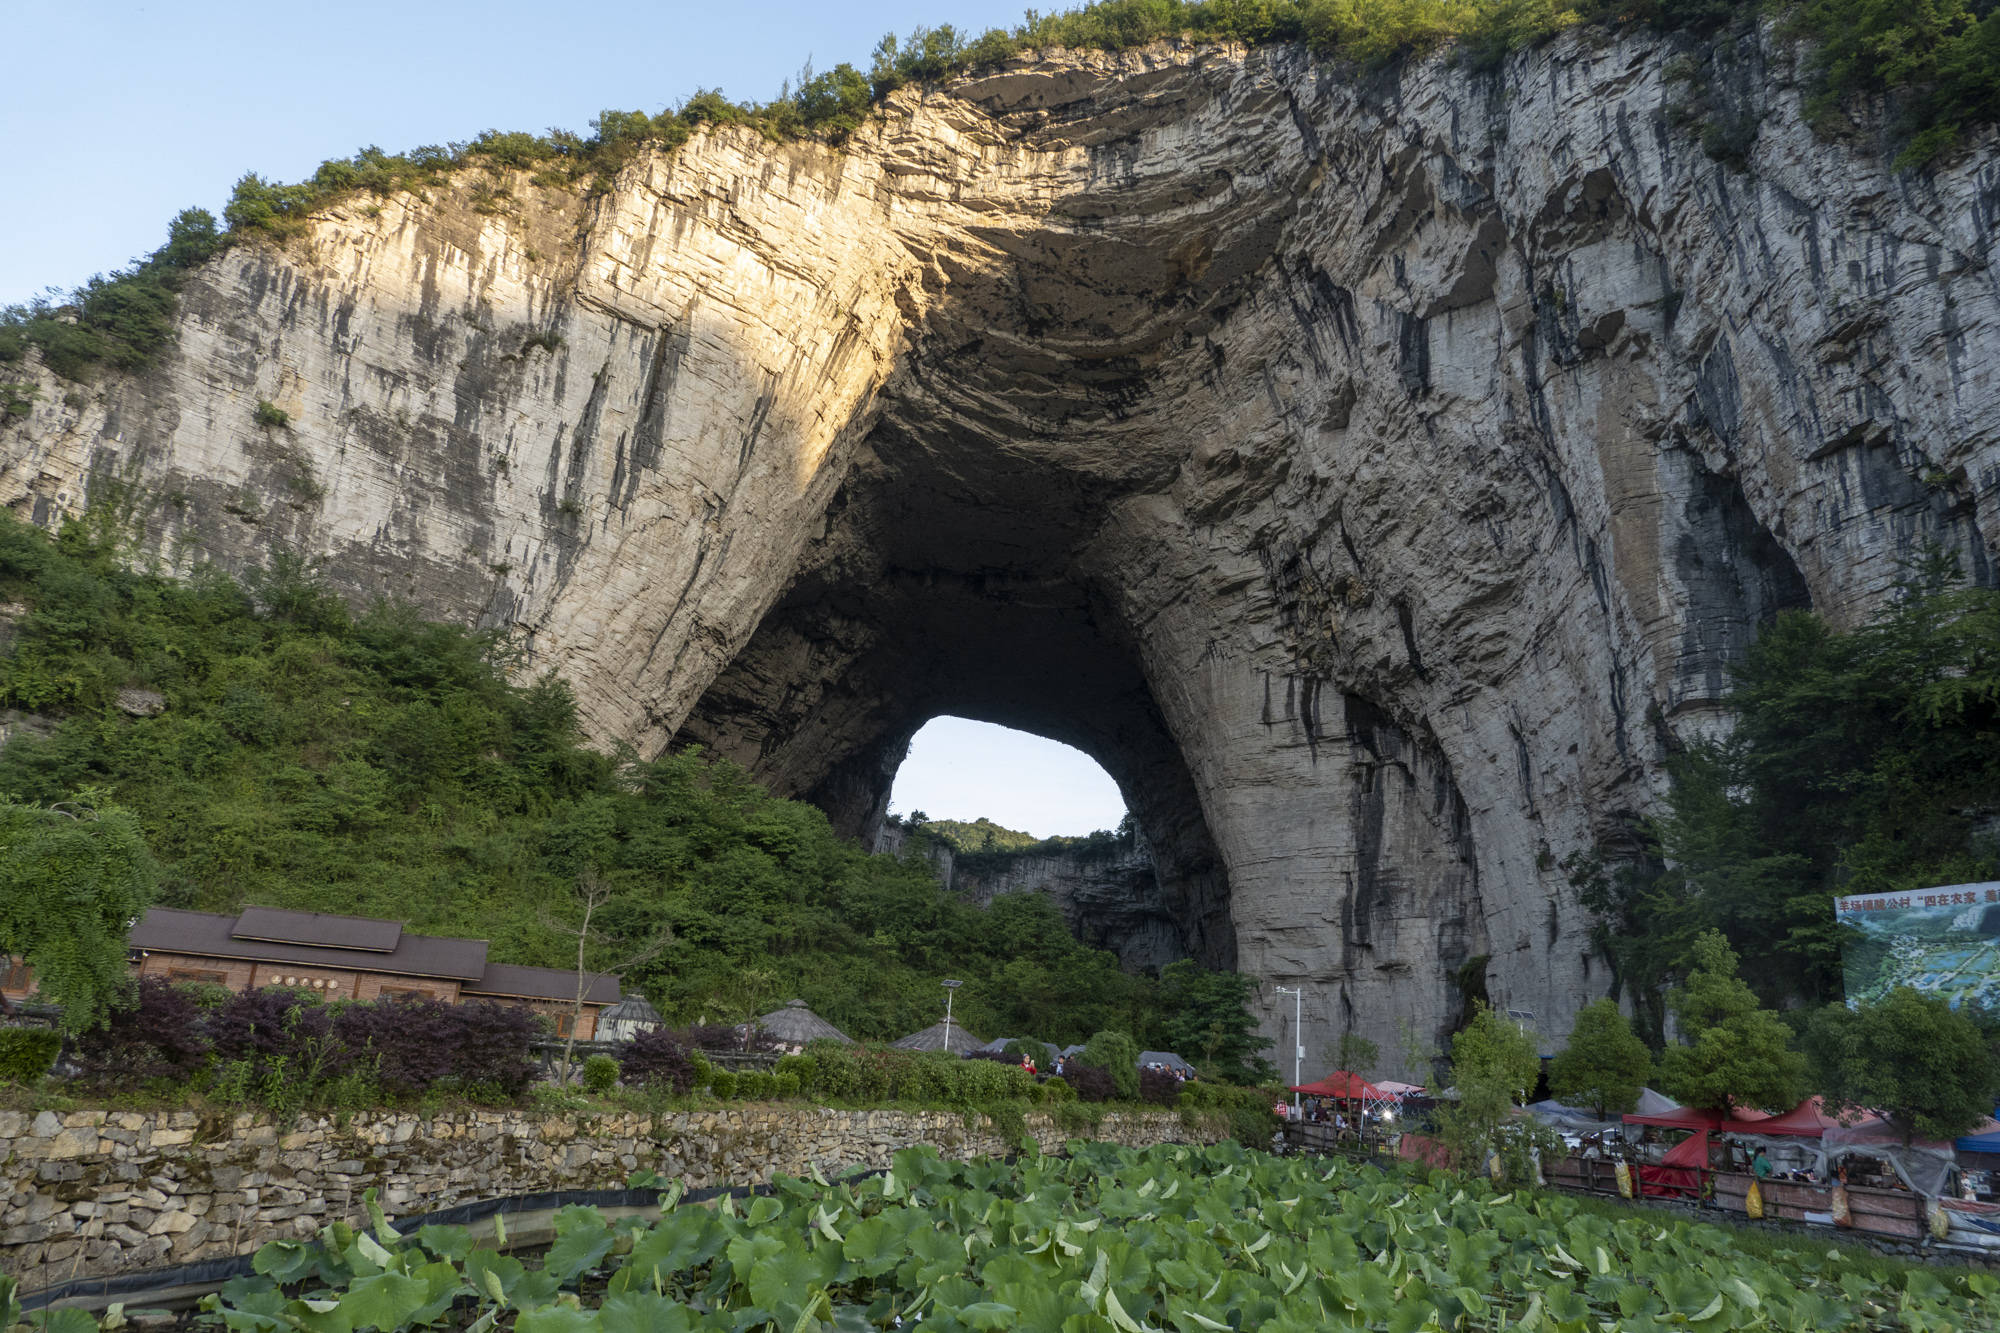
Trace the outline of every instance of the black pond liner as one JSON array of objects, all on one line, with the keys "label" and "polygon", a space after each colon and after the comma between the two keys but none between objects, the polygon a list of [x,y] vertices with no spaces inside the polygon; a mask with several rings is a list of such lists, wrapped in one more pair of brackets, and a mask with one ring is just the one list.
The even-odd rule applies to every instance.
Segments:
[{"label": "black pond liner", "polygon": [[[94,1278],[79,1278],[18,1296],[24,1311],[41,1309],[62,1301],[85,1299],[93,1303],[118,1301],[134,1308],[145,1308],[147,1294],[175,1292],[184,1299],[189,1288],[218,1289],[232,1278],[253,1274],[254,1251],[234,1256]],[[666,1190],[662,1187],[593,1190],[546,1191],[469,1202],[423,1214],[390,1219],[392,1227],[406,1235],[427,1225],[464,1225],[498,1215],[552,1210],[572,1205],[603,1207],[655,1207]],[[711,1187],[682,1194],[679,1204],[702,1203],[722,1197],[743,1198],[771,1193],[771,1185]],[[880,1168],[829,1177],[835,1183],[859,1180],[884,1173]]]}]

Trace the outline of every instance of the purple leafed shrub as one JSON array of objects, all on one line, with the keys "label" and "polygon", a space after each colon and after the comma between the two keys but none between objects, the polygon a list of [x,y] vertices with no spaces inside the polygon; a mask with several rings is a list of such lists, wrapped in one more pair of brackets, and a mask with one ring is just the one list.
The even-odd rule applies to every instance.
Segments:
[{"label": "purple leafed shrub", "polygon": [[203,1027],[215,1058],[224,1062],[247,1060],[257,1067],[281,1057],[296,1065],[308,1045],[324,1051],[332,1042],[332,1014],[308,993],[280,988],[268,988],[238,994],[204,1018]]},{"label": "purple leafed shrub", "polygon": [[1142,1068],[1139,1072],[1139,1095],[1141,1101],[1165,1107],[1173,1107],[1178,1103],[1182,1083],[1171,1071]]},{"label": "purple leafed shrub", "polygon": [[622,1078],[629,1086],[654,1085],[670,1087],[674,1093],[684,1095],[691,1090],[695,1075],[692,1051],[683,1039],[673,1032],[656,1030],[639,1033],[619,1055]]},{"label": "purple leafed shrub", "polygon": [[1103,1102],[1111,1100],[1115,1094],[1116,1086],[1111,1073],[1106,1070],[1069,1061],[1064,1067],[1063,1078],[1076,1093],[1079,1100],[1089,1102]]},{"label": "purple leafed shrub", "polygon": [[529,1055],[529,1044],[541,1031],[541,1023],[529,1010],[488,1001],[457,1006],[459,1028],[451,1073],[463,1084],[488,1086],[510,1097],[520,1097],[537,1076],[538,1068]]},{"label": "purple leafed shrub", "polygon": [[778,1044],[761,1027],[695,1024],[673,1034],[682,1044],[700,1050],[718,1052],[766,1052],[778,1050]]},{"label": "purple leafed shrub", "polygon": [[345,1005],[334,1017],[334,1032],[356,1061],[374,1063],[374,1079],[384,1092],[397,1096],[419,1094],[452,1072],[462,1023],[455,1008],[431,998],[407,995],[365,1004]]},{"label": "purple leafed shrub", "polygon": [[202,1027],[202,1011],[190,994],[160,978],[144,978],[138,984],[133,1006],[111,1012],[107,1028],[88,1031],[77,1038],[76,1055],[88,1077],[116,1076],[122,1080],[184,1074],[198,1068],[207,1055],[208,1041]]}]

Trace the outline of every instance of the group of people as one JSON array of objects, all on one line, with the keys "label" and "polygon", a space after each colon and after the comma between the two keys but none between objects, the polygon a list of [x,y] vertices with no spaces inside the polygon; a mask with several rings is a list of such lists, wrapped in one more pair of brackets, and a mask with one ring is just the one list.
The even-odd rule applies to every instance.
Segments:
[{"label": "group of people", "polygon": [[1160,1061],[1150,1061],[1145,1063],[1143,1067],[1148,1070],[1170,1074],[1178,1081],[1183,1083],[1193,1076],[1190,1070],[1183,1066],[1172,1066]]}]

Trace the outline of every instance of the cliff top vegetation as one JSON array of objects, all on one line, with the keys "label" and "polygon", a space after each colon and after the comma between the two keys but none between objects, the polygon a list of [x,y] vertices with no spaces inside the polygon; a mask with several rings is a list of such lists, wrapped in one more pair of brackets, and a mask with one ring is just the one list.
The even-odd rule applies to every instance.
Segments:
[{"label": "cliff top vegetation", "polygon": [[659,114],[609,109],[593,120],[589,135],[554,128],[544,134],[490,130],[468,142],[430,145],[393,155],[371,145],[348,158],[327,160],[309,180],[284,185],[246,174],[224,210],[225,232],[205,210],[181,213],[165,246],[126,270],[95,278],[61,304],[46,300],[0,311],[0,364],[20,359],[29,345],[40,347],[51,370],[68,379],[85,379],[97,365],[135,369],[171,338],[171,314],[183,273],[235,240],[251,236],[281,238],[302,228],[311,214],[355,193],[424,192],[464,167],[528,171],[546,188],[606,188],[618,170],[648,146],[671,152],[704,126],[743,126],[775,140],[803,137],[842,141],[895,89],[911,83],[937,83],[1032,51],[1058,48],[1120,50],[1168,39],[1301,44],[1318,58],[1367,66],[1452,44],[1474,66],[1493,66],[1514,51],[1579,25],[1640,26],[1706,39],[1770,15],[1807,48],[1808,115],[1831,129],[1844,106],[1859,99],[1884,99],[1902,166],[1924,166],[1960,142],[1970,129],[2000,120],[2000,8],[1990,0],[1931,0],[1912,6],[1869,0],[1230,0],[1103,0],[1079,9],[1046,16],[1031,9],[1021,25],[974,35],[944,24],[882,39],[866,72],[847,62],[818,74],[809,65],[770,102],[736,102],[708,89]]}]

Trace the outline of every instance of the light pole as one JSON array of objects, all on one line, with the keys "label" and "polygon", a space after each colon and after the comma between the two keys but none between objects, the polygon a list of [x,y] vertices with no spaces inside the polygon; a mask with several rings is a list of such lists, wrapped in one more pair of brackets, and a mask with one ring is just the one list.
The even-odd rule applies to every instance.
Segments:
[{"label": "light pole", "polygon": [[[1303,1050],[1301,1021],[1302,999],[1302,987],[1288,988],[1276,985],[1275,990],[1278,994],[1291,994],[1295,1001],[1295,1017],[1293,1031],[1295,1053],[1294,1066],[1294,1088],[1301,1082]],[[1298,1118],[1298,1112],[1300,1104],[1300,1095],[1295,1089],[1293,1101],[1294,1119]]]},{"label": "light pole", "polygon": [[944,1023],[944,1049],[949,1054],[953,992],[963,984],[961,980],[947,979],[941,983],[947,991],[947,1011]]}]

